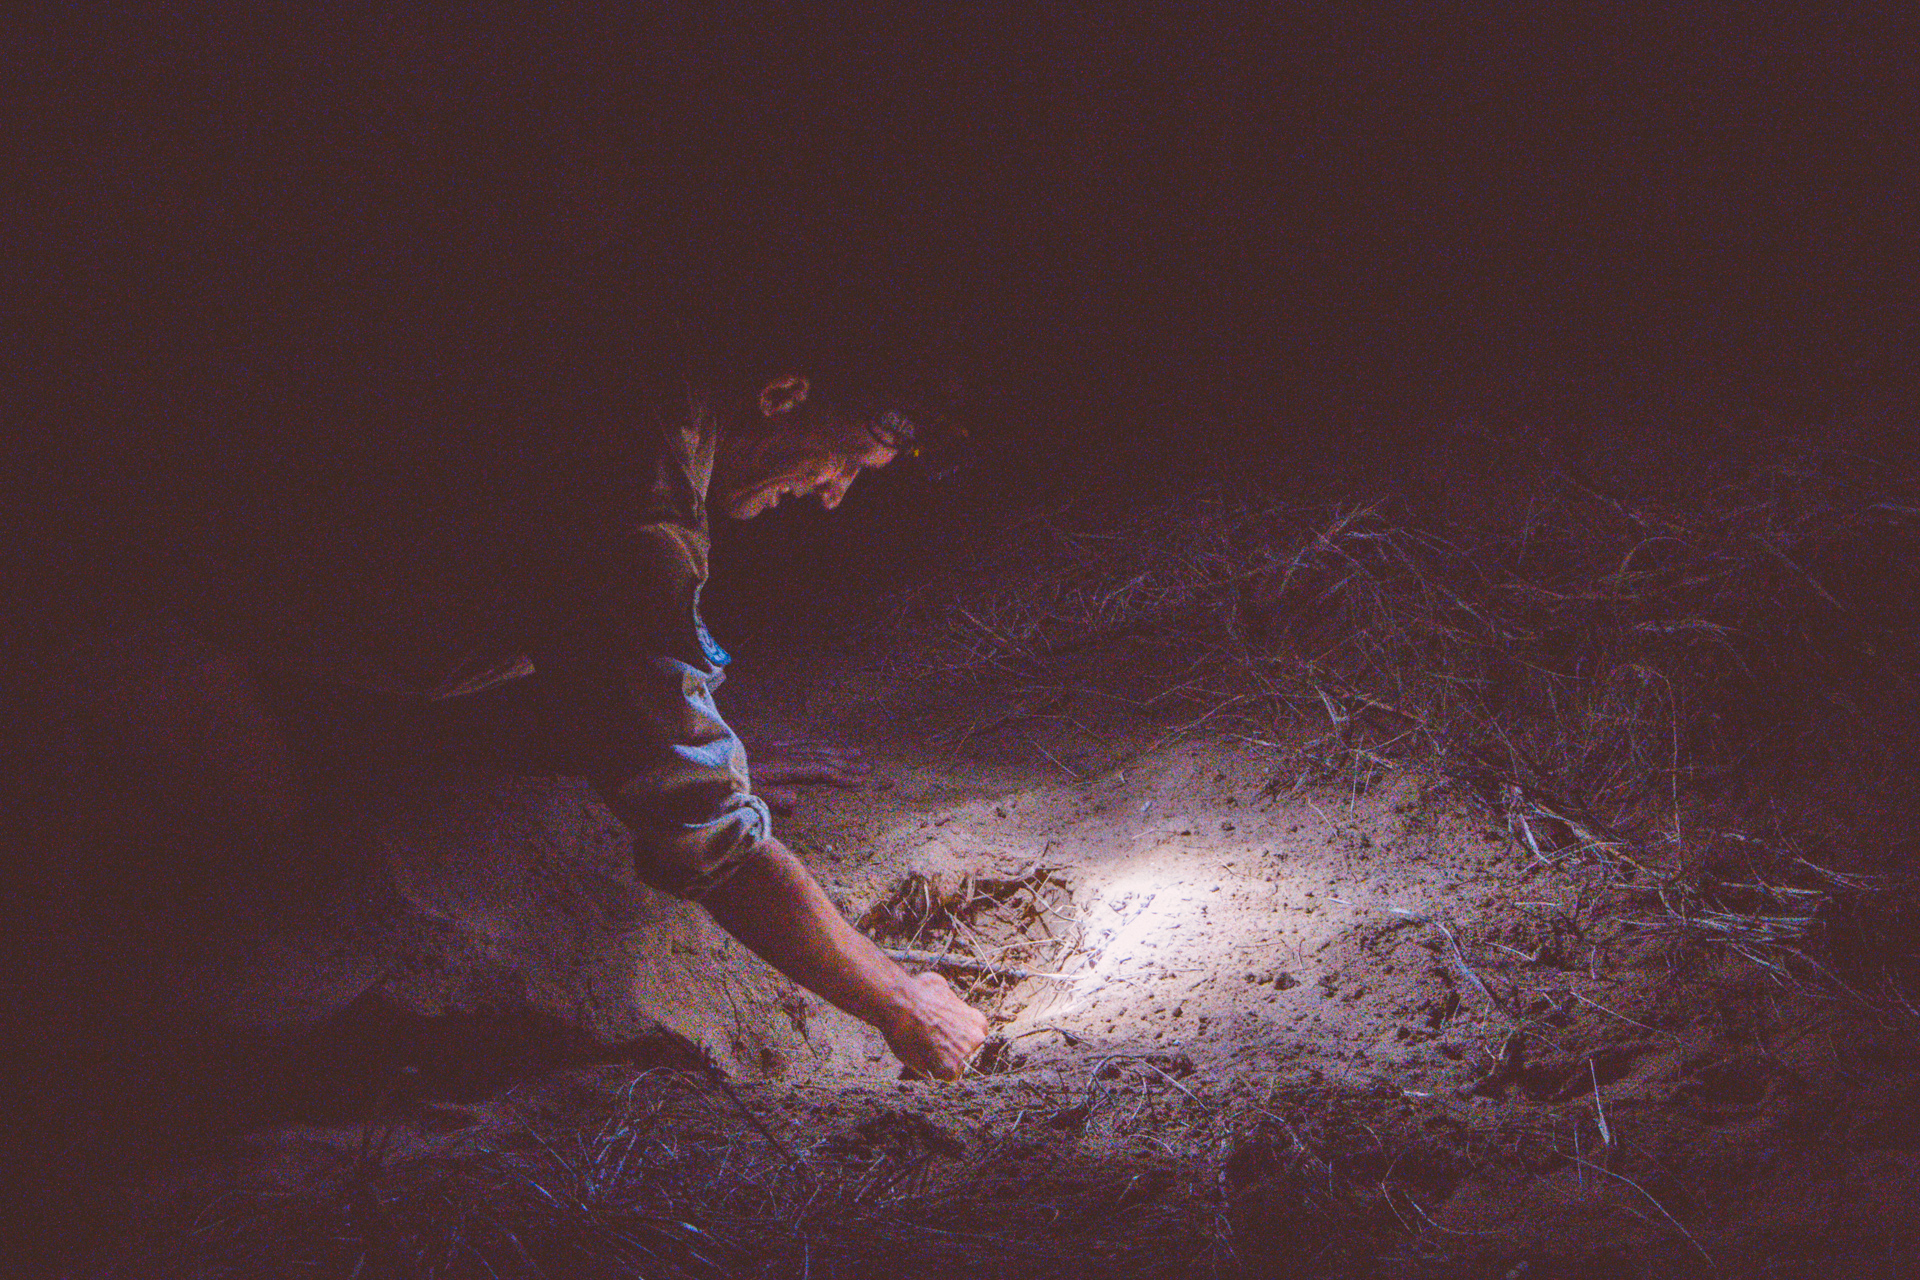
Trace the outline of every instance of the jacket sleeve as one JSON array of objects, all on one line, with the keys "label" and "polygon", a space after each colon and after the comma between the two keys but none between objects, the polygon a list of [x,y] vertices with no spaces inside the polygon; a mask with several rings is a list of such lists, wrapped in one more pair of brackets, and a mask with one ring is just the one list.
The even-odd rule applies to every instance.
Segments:
[{"label": "jacket sleeve", "polygon": [[581,734],[592,781],[634,834],[636,871],[646,882],[668,893],[698,900],[764,851],[773,831],[769,810],[751,791],[744,748],[717,710],[713,694],[722,681],[724,656],[711,649],[698,615],[700,590],[706,578],[708,545],[703,520],[647,500],[653,488],[644,474],[628,476],[589,502],[588,535],[554,571],[572,580],[562,595],[572,601],[564,646],[535,658],[536,666],[568,683],[575,722],[567,732]]},{"label": "jacket sleeve", "polygon": [[765,803],[751,794],[744,748],[716,710],[713,693],[723,678],[719,671],[669,656],[635,657],[624,666],[627,700],[644,745],[626,764],[612,768],[596,783],[635,835],[636,872],[655,888],[687,898],[702,898],[763,850],[772,833],[771,817]]}]

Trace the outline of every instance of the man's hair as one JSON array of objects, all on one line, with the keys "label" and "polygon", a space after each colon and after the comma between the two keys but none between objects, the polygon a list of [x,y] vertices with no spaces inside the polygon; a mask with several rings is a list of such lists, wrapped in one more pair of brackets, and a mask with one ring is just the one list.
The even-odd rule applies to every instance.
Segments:
[{"label": "man's hair", "polygon": [[882,351],[825,352],[810,371],[811,394],[829,408],[860,423],[875,440],[922,464],[935,475],[944,475],[964,461],[970,434],[963,424],[966,387],[954,363],[927,351]]},{"label": "man's hair", "polygon": [[603,380],[611,386],[630,379],[634,361],[723,397],[750,395],[774,379],[794,373],[808,378],[810,399],[864,425],[875,438],[943,474],[967,453],[970,377],[951,323],[904,289],[850,292],[820,270],[795,275],[790,261],[707,270],[668,266],[651,246],[619,241],[576,262],[563,281],[561,302],[598,340],[570,343],[568,356],[579,364],[583,351],[602,350],[608,358]]},{"label": "man's hair", "polygon": [[796,373],[809,379],[809,400],[859,424],[877,441],[895,449],[936,476],[945,476],[966,461],[972,436],[965,424],[968,395],[963,363],[952,344],[933,342],[898,325],[870,324],[833,330],[790,326],[752,353],[748,383]]}]

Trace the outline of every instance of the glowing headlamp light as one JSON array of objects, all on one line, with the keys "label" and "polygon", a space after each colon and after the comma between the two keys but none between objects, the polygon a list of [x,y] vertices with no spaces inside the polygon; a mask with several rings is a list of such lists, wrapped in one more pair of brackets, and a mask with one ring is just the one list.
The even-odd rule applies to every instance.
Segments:
[{"label": "glowing headlamp light", "polygon": [[965,429],[946,422],[923,423],[916,421],[899,409],[889,408],[868,418],[868,430],[875,440],[906,458],[914,460],[935,479],[946,478],[966,462],[970,436]]}]

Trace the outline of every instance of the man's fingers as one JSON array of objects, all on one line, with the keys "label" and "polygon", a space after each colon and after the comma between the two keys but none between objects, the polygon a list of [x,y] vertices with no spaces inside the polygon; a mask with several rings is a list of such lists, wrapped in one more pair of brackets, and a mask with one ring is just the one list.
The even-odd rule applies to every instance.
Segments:
[{"label": "man's fingers", "polygon": [[799,758],[831,758],[852,761],[864,760],[864,753],[858,749],[845,747],[815,739],[781,738],[748,738],[747,744],[766,753]]},{"label": "man's fingers", "polygon": [[771,782],[793,784],[828,783],[845,786],[857,786],[871,772],[860,751],[812,740],[744,735],[743,740],[750,767],[755,777]]},{"label": "man's fingers", "polygon": [[923,973],[916,978],[919,994],[916,1022],[892,1041],[896,1053],[908,1067],[949,1081],[962,1077],[968,1059],[985,1041],[990,1027],[985,1015],[967,1005],[944,977],[936,973]]},{"label": "man's fingers", "polygon": [[776,760],[761,764],[751,765],[751,773],[756,781],[779,785],[828,784],[851,788],[862,786],[867,776],[866,769],[852,770],[830,765],[798,763],[780,760]]},{"label": "man's fingers", "polygon": [[[758,759],[766,764],[783,767],[836,769],[850,773],[863,774],[870,771],[863,757],[850,753],[823,749],[805,751],[768,750],[758,753]],[[750,750],[749,758],[754,760],[755,756]]]}]

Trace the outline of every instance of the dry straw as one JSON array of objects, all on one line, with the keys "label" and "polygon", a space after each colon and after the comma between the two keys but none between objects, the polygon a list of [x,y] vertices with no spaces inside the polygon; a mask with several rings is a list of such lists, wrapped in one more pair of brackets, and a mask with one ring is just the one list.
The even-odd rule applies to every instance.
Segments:
[{"label": "dry straw", "polygon": [[[1919,758],[1913,716],[1920,649],[1920,485],[1902,468],[1806,442],[1772,441],[1692,482],[1608,487],[1522,437],[1491,440],[1510,468],[1505,514],[1449,524],[1426,518],[1406,493],[1316,507],[1242,487],[1198,492],[1116,517],[1072,519],[1072,509],[1027,519],[984,556],[896,599],[893,624],[923,676],[999,684],[1027,705],[962,730],[960,738],[1068,718],[1075,699],[1114,699],[1106,651],[1132,671],[1158,662],[1159,687],[1128,696],[1135,708],[1171,724],[1152,746],[1189,733],[1225,732],[1275,749],[1277,788],[1363,790],[1414,761],[1458,779],[1492,809],[1534,860],[1591,862],[1619,882],[1666,886],[1656,926],[1669,934],[1734,946],[1784,976],[1839,978],[1839,967],[1815,957],[1839,894],[1853,923],[1888,915],[1863,906],[1872,892],[1797,862],[1798,848],[1828,847],[1832,861],[1887,861],[1920,819],[1905,781]],[[1772,887],[1738,902],[1713,888],[1730,859]],[[1842,988],[1881,990],[1884,974],[1852,976]],[[1885,1011],[1908,1003],[1897,994],[1873,999]]]}]

